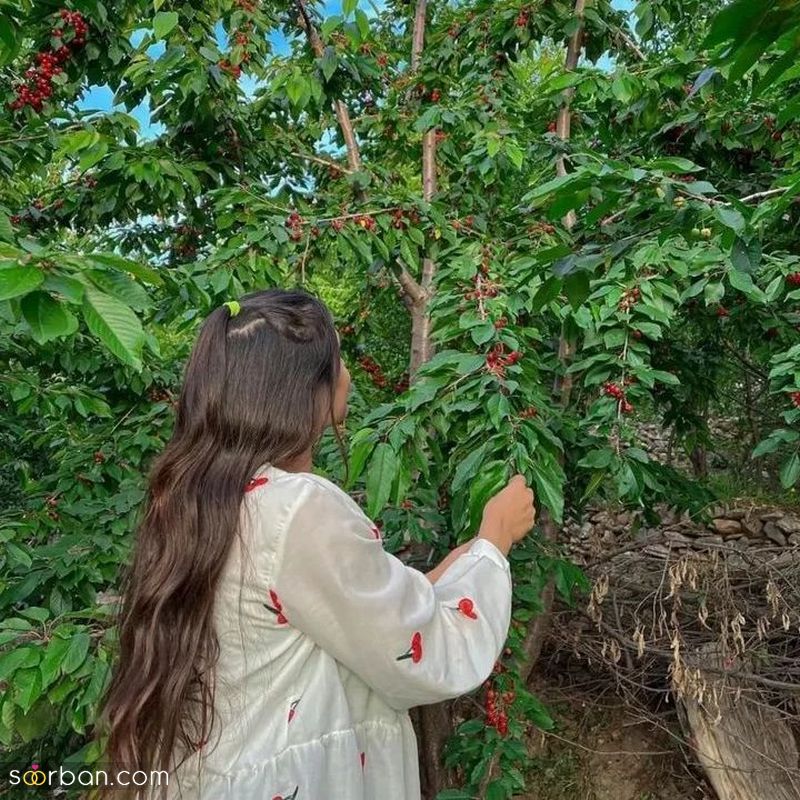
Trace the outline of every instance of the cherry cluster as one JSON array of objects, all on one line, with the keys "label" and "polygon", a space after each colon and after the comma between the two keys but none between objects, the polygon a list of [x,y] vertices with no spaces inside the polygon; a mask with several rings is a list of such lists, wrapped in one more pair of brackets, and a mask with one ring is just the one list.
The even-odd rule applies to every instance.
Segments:
[{"label": "cherry cluster", "polygon": [[505,354],[505,345],[502,343],[497,343],[488,354],[486,358],[486,366],[488,371],[497,377],[501,378],[505,377],[505,371],[506,367],[516,364],[522,359],[522,352],[515,350]]},{"label": "cherry cluster", "polygon": [[497,296],[499,292],[497,284],[492,281],[487,279],[481,275],[475,275],[473,279],[475,283],[476,287],[473,291],[467,291],[464,295],[465,300],[480,300],[484,298],[493,298]]},{"label": "cherry cluster", "polygon": [[490,683],[486,693],[485,706],[488,724],[496,729],[501,736],[505,736],[508,731],[508,716],[506,711],[506,707],[515,701],[515,693],[512,691],[507,691],[499,694]]},{"label": "cherry cluster", "polygon": [[515,26],[520,28],[527,27],[529,23],[530,11],[529,7],[523,7],[520,11],[515,21]]},{"label": "cherry cluster", "polygon": [[519,417],[523,419],[530,419],[535,417],[538,415],[538,411],[536,407],[530,406],[523,410],[519,413]]},{"label": "cherry cluster", "polygon": [[494,321],[494,326],[496,330],[502,330],[507,326],[508,322],[507,317],[503,316]]},{"label": "cherry cluster", "polygon": [[716,313],[717,317],[722,318],[729,316],[729,311],[724,305],[719,305],[716,309]]},{"label": "cherry cluster", "polygon": [[200,230],[190,225],[182,224],[175,227],[176,239],[172,245],[173,252],[179,256],[187,258],[193,258],[196,254]]},{"label": "cherry cluster", "polygon": [[800,272],[796,272],[786,276],[786,282],[791,286],[795,287],[800,286]]},{"label": "cherry cluster", "polygon": [[[43,50],[36,54],[37,66],[30,67],[25,74],[26,81],[16,87],[16,98],[9,104],[10,110],[19,110],[29,105],[36,113],[41,112],[44,101],[53,94],[53,77],[63,72],[63,65],[70,57],[73,49],[82,48],[85,42],[89,27],[81,13],[63,9],[58,13],[64,27],[55,27],[50,34],[61,44],[54,50]],[[67,25],[72,29],[69,40],[63,39]]]},{"label": "cherry cluster", "polygon": [[358,362],[363,369],[369,374],[372,382],[377,388],[384,388],[388,385],[388,381],[379,364],[370,356],[364,355],[359,358]]},{"label": "cherry cluster", "polygon": [[392,226],[396,229],[405,229],[409,223],[416,225],[421,221],[418,212],[414,210],[395,209],[392,213]]},{"label": "cherry cluster", "polygon": [[795,407],[800,408],[800,391],[795,391],[790,394],[790,396],[792,403]]},{"label": "cherry cluster", "polygon": [[[610,382],[606,382],[603,388],[604,394],[613,398],[618,402],[619,410],[623,413],[631,413],[634,409],[633,405],[627,400],[624,389],[616,383]],[[625,383],[628,384],[632,382],[630,379],[626,379]]]},{"label": "cherry cluster", "polygon": [[295,242],[300,241],[302,237],[302,230],[304,222],[302,217],[298,213],[297,211],[292,211],[285,221],[285,225],[290,231],[289,238]]},{"label": "cherry cluster", "polygon": [[355,217],[355,223],[362,228],[369,231],[374,231],[376,227],[376,223],[375,219],[372,215],[366,214]]},{"label": "cherry cluster", "polygon": [[528,232],[533,235],[542,234],[552,234],[556,231],[555,226],[549,223],[541,222],[536,222],[528,227]]},{"label": "cherry cluster", "polygon": [[218,63],[219,68],[237,79],[241,76],[242,72],[241,64],[245,64],[249,62],[251,58],[250,54],[246,49],[250,43],[250,38],[249,34],[250,28],[250,23],[245,23],[241,28],[231,32],[233,39],[235,45],[245,49],[241,56],[239,63],[233,63],[228,59],[221,59]]},{"label": "cherry cluster", "polygon": [[633,288],[626,290],[623,294],[618,304],[619,311],[627,311],[633,307],[640,298],[641,294],[639,287],[633,287]]},{"label": "cherry cluster", "polygon": [[256,11],[258,4],[258,0],[236,0],[236,5],[240,8],[248,13],[253,13]]},{"label": "cherry cluster", "polygon": [[464,227],[471,229],[474,225],[474,216],[470,215],[465,217],[463,223],[461,220],[457,219],[451,221],[452,227],[457,231]]}]

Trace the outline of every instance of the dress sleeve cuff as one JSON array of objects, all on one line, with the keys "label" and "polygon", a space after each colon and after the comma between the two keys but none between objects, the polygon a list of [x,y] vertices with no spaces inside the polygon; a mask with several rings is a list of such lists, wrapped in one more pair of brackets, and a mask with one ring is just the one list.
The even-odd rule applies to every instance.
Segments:
[{"label": "dress sleeve cuff", "polygon": [[479,556],[485,556],[491,559],[499,566],[506,571],[510,571],[508,560],[504,554],[490,541],[484,538],[477,538],[468,551],[468,554]]}]

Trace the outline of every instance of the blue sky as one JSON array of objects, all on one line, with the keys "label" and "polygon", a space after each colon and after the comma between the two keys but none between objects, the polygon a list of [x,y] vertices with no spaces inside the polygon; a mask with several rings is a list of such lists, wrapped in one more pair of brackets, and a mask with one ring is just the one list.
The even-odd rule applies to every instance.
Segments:
[{"label": "blue sky", "polygon": [[[81,109],[89,111],[108,111],[114,108],[112,91],[108,85],[98,85],[87,88],[78,104]],[[163,130],[162,125],[150,123],[149,99],[145,98],[137,107],[131,110],[131,115],[136,118],[140,125],[140,134],[147,139],[156,136]],[[286,39],[280,32],[275,32],[270,38],[275,54],[286,54],[290,51]],[[323,5],[325,15],[328,16],[341,13],[341,0],[328,0]],[[249,94],[255,90],[256,80],[244,75],[240,83],[242,89]],[[635,0],[612,0],[612,5],[621,10],[631,11]],[[165,49],[162,41],[148,48],[148,54],[157,58]],[[145,34],[144,30],[135,32],[131,42],[136,46],[141,42]],[[372,11],[369,1],[358,3],[368,14]],[[221,25],[218,30],[218,37],[220,44],[224,44],[224,35]],[[125,109],[118,106],[119,111]],[[382,0],[377,4],[382,6]]]}]

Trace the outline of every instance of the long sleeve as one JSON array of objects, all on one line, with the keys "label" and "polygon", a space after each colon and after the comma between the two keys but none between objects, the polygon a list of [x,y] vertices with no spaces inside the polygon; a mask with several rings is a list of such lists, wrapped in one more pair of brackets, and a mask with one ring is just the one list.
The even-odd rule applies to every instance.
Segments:
[{"label": "long sleeve", "polygon": [[395,708],[401,710],[458,696],[476,688],[489,676],[507,636],[511,610],[511,580],[507,559],[489,541],[477,540],[466,554],[459,557],[433,586],[421,572],[407,566],[384,550],[374,525],[345,493],[323,479],[307,475],[295,476],[295,498],[290,512],[284,519],[273,583],[276,602],[286,623],[309,635],[321,648],[361,678]]}]

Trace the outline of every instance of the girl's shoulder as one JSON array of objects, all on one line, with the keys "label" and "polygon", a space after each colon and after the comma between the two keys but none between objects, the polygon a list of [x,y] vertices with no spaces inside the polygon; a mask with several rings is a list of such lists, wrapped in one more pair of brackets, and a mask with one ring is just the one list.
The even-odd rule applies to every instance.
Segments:
[{"label": "girl's shoulder", "polygon": [[329,513],[339,511],[345,514],[363,516],[363,512],[355,501],[337,485],[323,476],[306,472],[288,472],[272,466],[259,471],[251,484],[258,483],[258,490],[253,492],[259,504],[274,511],[277,505],[295,507],[301,502],[319,504],[320,510]]}]

